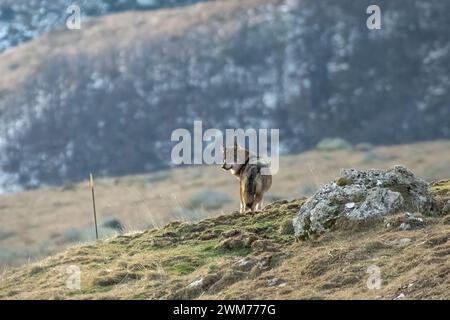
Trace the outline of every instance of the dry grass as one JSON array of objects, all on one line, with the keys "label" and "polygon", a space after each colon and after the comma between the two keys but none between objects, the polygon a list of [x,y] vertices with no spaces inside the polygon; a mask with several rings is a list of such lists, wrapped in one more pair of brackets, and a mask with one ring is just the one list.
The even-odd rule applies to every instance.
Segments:
[{"label": "dry grass", "polygon": [[[326,235],[312,243],[306,242],[293,246],[284,254],[288,257],[276,267],[256,279],[248,279],[233,285],[219,295],[208,295],[203,298],[271,299],[394,299],[404,293],[405,299],[450,299],[450,265],[449,261],[450,249],[450,229],[448,217],[428,220],[429,226],[424,229],[416,231],[389,231],[379,227],[366,232],[337,232]],[[369,289],[367,285],[370,276],[369,269],[372,265],[380,269],[381,289]],[[279,277],[285,285],[281,287],[268,288],[267,280]]]},{"label": "dry grass", "polygon": [[[143,230],[153,227],[160,227],[174,220],[197,221],[203,218],[216,216],[238,209],[238,184],[234,177],[215,166],[202,166],[144,175],[99,179],[96,184],[97,205],[99,220],[114,217],[120,219],[128,231]],[[83,230],[92,225],[92,208],[90,191],[87,182],[77,185],[32,191],[9,195],[0,195],[0,225],[7,237],[0,237],[0,248],[7,248],[19,252],[26,249],[30,258],[61,250],[72,244],[64,240],[64,233],[74,228]],[[287,156],[281,159],[280,170],[275,177],[269,196],[273,199],[291,199],[309,195],[319,187],[335,178],[341,168],[352,167],[360,169],[377,168],[387,168],[400,164],[407,166],[420,176],[430,181],[445,177],[446,173],[450,172],[450,142],[440,141],[436,142],[376,148],[369,152],[347,151],[338,151],[328,152],[312,151],[293,156]],[[200,207],[191,207],[190,200],[193,196],[210,189],[227,195],[232,199],[231,203],[223,203],[222,209],[208,209]],[[17,263],[26,262],[27,255],[13,260]],[[12,262],[0,260],[0,264],[8,264]]]},{"label": "dry grass", "polygon": [[[216,216],[195,224],[174,222],[164,227],[142,232],[134,232],[95,243],[75,246],[52,257],[17,268],[4,270],[0,275],[0,299],[144,299],[177,298],[200,299],[224,298],[275,299],[314,299],[345,298],[393,299],[402,294],[409,299],[450,299],[449,230],[450,222],[449,215],[426,219],[426,226],[422,229],[403,231],[380,224],[358,229],[331,232],[313,241],[296,242],[288,226],[304,200],[283,201],[268,205],[263,212],[244,216],[229,212],[238,207],[237,203],[225,204],[222,210],[204,211],[203,216]],[[174,207],[187,201],[191,195],[204,190],[218,190],[233,196],[237,195],[237,184],[233,177],[215,167],[176,169],[168,173],[98,180],[97,185],[100,217],[107,212],[122,219],[128,225],[164,224],[169,220],[188,218],[170,215]],[[297,198],[306,185],[318,186],[334,178],[341,167],[376,168],[390,167],[398,163],[404,164],[429,180],[436,180],[442,172],[448,172],[449,142],[435,142],[373,149],[369,163],[366,152],[344,151],[323,152],[313,151],[283,158],[272,189],[281,198]],[[2,240],[2,244],[17,249],[27,241],[28,247],[39,241],[49,242],[49,233],[69,227],[89,224],[91,219],[89,191],[86,184],[62,188],[39,190],[0,197],[2,201],[1,226],[15,230]],[[450,180],[440,180],[432,185],[432,190],[444,213],[445,204],[450,200]],[[81,291],[66,288],[67,269],[71,264],[81,268]],[[378,266],[382,280],[381,289],[369,290],[366,285],[369,275],[367,271],[370,266]],[[60,250],[68,244],[53,244],[52,250]],[[197,287],[188,285],[203,278],[202,286]],[[389,218],[395,221],[402,219],[399,215]]]},{"label": "dry grass", "polygon": [[[400,231],[396,228],[388,228],[379,223],[363,229],[343,230],[330,232],[313,241],[295,242],[294,236],[284,226],[297,213],[304,200],[289,201],[279,201],[267,206],[262,212],[244,215],[236,213],[208,219],[195,224],[175,222],[160,229],[120,236],[104,241],[76,247],[41,262],[4,272],[0,279],[0,298],[7,299],[394,299],[402,295],[407,299],[450,299],[450,266],[448,257],[450,253],[450,216],[427,217],[425,228],[408,231]],[[81,289],[66,288],[67,268],[74,265],[81,269]],[[369,278],[368,267],[379,267],[381,280],[380,289],[368,289],[367,282]],[[388,219],[400,219],[400,214]]]}]

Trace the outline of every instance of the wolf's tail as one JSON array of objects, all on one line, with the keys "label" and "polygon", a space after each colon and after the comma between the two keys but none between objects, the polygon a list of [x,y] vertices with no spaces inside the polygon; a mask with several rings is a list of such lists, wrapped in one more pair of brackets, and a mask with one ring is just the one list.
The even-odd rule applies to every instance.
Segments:
[{"label": "wolf's tail", "polygon": [[251,166],[245,184],[244,200],[247,208],[250,209],[252,208],[256,192],[257,180],[259,173],[260,175],[259,168],[256,166]]}]

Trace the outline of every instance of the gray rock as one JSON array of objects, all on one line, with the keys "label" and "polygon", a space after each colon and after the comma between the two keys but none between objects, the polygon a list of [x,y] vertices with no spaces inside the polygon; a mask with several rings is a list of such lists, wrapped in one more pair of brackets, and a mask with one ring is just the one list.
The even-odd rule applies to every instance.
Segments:
[{"label": "gray rock", "polygon": [[405,231],[411,230],[411,225],[407,223],[401,223],[401,225],[399,227],[400,230]]},{"label": "gray rock", "polygon": [[405,212],[404,216],[396,216],[392,218],[387,218],[386,228],[393,229],[398,229],[404,231],[413,230],[425,227],[426,223],[423,217],[420,213],[413,213]]},{"label": "gray rock", "polygon": [[185,287],[175,291],[166,296],[166,299],[173,300],[188,300],[193,299],[199,296],[204,292],[204,288],[205,280],[204,281],[203,277],[192,282],[188,285]]},{"label": "gray rock", "polygon": [[299,213],[293,220],[295,235],[301,238],[305,238],[322,233],[334,226],[337,219],[347,219],[353,221],[359,221],[371,218],[387,216],[403,211],[418,211],[425,214],[435,214],[435,203],[428,188],[428,184],[423,180],[417,177],[407,168],[400,166],[386,171],[380,170],[359,171],[354,169],[343,169],[337,180],[322,187],[301,207]]},{"label": "gray rock", "polygon": [[199,278],[201,279],[198,279],[189,284],[187,287],[193,289],[201,288],[203,285],[203,278]]},{"label": "gray rock", "polygon": [[407,231],[412,229],[411,225],[408,223],[402,223],[399,227],[399,229],[403,231]]},{"label": "gray rock", "polygon": [[248,271],[253,268],[256,264],[257,262],[255,258],[251,257],[244,257],[235,263],[235,267],[239,269],[244,271]]},{"label": "gray rock", "polygon": [[396,298],[393,299],[396,300],[404,300],[405,298],[405,294],[404,293],[400,293]]},{"label": "gray rock", "polygon": [[[421,228],[425,226],[425,222],[423,218],[419,215],[417,215],[406,212],[405,215],[405,222],[400,225],[400,229],[403,230],[409,230]],[[402,226],[403,224],[403,228]]]},{"label": "gray rock", "polygon": [[268,286],[271,287],[279,286],[285,283],[284,282],[284,281],[278,278],[272,278],[267,281]]},{"label": "gray rock", "polygon": [[352,219],[359,220],[368,218],[374,215],[384,215],[382,216],[393,214],[399,211],[402,207],[404,203],[401,194],[398,192],[394,192],[388,189],[382,188],[376,188],[371,190],[367,190],[367,194],[365,200],[361,202],[357,208],[357,206],[345,211],[346,217]]}]

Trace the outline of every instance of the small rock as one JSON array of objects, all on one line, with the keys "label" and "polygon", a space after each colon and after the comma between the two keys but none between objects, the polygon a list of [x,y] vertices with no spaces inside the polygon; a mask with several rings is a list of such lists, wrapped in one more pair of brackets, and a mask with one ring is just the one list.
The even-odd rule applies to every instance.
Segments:
[{"label": "small rock", "polygon": [[203,277],[199,279],[194,281],[187,286],[173,292],[169,294],[166,298],[172,300],[186,300],[193,299],[198,296],[202,294],[203,291],[204,293],[203,286],[204,282]]},{"label": "small rock", "polygon": [[203,278],[201,278],[199,279],[194,281],[187,286],[188,288],[192,289],[201,288],[203,285]]},{"label": "small rock", "polygon": [[403,300],[405,297],[406,296],[402,293],[401,293],[395,298],[393,299],[396,300]]},{"label": "small rock", "polygon": [[272,287],[279,286],[285,282],[278,278],[272,278],[267,281],[269,287]]},{"label": "small rock", "polygon": [[410,230],[414,230],[419,228],[423,228],[426,224],[425,221],[419,213],[413,214],[406,212],[403,216],[399,216],[389,217],[386,218],[387,223],[386,224],[386,228],[393,229],[398,229],[404,231]]},{"label": "small rock", "polygon": [[400,225],[400,230],[409,230],[421,228],[425,226],[425,222],[424,222],[423,218],[416,214],[416,215],[406,212],[405,215],[405,222]]},{"label": "small rock", "polygon": [[257,260],[251,257],[244,257],[235,263],[235,266],[240,269],[246,271],[251,270],[256,264]]},{"label": "small rock", "polygon": [[421,214],[417,213],[418,214],[412,214],[408,212],[406,212],[405,215],[408,222],[417,225],[424,225],[424,221],[422,217],[421,218]]},{"label": "small rock", "polygon": [[411,230],[411,225],[407,223],[402,223],[399,228],[400,230],[404,231]]}]

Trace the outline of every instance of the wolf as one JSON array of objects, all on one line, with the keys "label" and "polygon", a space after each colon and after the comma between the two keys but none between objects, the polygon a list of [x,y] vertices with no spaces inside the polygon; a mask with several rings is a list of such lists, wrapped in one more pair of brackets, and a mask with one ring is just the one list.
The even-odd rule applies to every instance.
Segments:
[{"label": "wolf", "polygon": [[[222,147],[223,159],[222,169],[230,172],[240,180],[240,213],[244,213],[250,211],[261,210],[263,205],[263,196],[270,188],[272,184],[272,175],[261,175],[261,169],[265,167],[269,167],[269,164],[264,162],[254,153],[234,143],[234,147]],[[227,163],[227,159],[233,159],[233,161]]]}]

